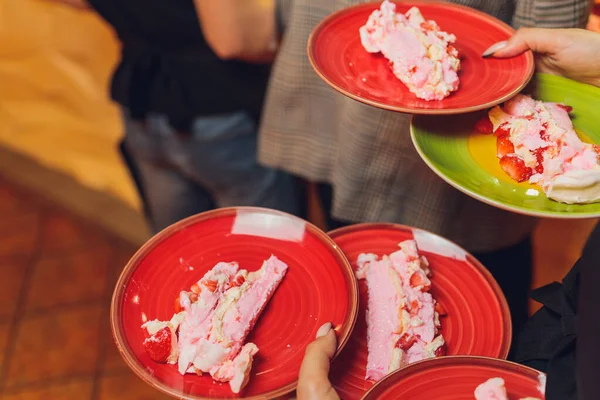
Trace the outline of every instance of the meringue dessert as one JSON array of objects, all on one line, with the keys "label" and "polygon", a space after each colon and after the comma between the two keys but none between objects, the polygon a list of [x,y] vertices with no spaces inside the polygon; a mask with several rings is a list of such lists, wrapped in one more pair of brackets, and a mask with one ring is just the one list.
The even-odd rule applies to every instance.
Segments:
[{"label": "meringue dessert", "polygon": [[368,288],[367,333],[368,356],[366,370],[366,379],[377,381],[387,374],[414,362],[446,354],[445,340],[440,333],[440,316],[447,314],[442,306],[438,304],[429,291],[431,286],[429,265],[425,257],[419,255],[415,240],[408,240],[399,244],[400,250],[382,257],[372,254],[360,254],[357,260],[358,268],[356,275],[358,279],[365,279]]},{"label": "meringue dessert", "polygon": [[593,203],[600,201],[600,169],[599,160],[600,146],[585,143],[578,137],[569,115],[572,111],[571,107],[562,104],[538,101],[526,95],[520,94],[505,103],[490,110],[488,116],[478,122],[475,129],[481,133],[494,134],[497,138],[497,156],[504,171],[516,182],[527,182],[541,186],[547,197],[558,202],[573,204]]},{"label": "meringue dessert", "polygon": [[237,263],[219,263],[192,286],[190,291],[182,291],[175,301],[175,314],[169,322],[155,320],[146,322],[142,327],[148,335],[143,344],[148,354],[155,362],[176,364],[180,374],[193,373],[200,375],[207,373],[216,381],[229,383],[232,392],[238,393],[247,385],[254,355],[260,350],[254,343],[244,343],[246,339],[269,300],[285,276],[288,266],[273,255],[258,270],[252,273],[240,268]]},{"label": "meringue dessert", "polygon": [[380,53],[388,60],[395,76],[406,85],[411,92],[421,99],[428,100],[442,100],[458,89],[459,85],[458,71],[460,70],[460,62],[458,50],[452,45],[457,39],[454,35],[442,31],[435,21],[425,20],[420,11],[417,7],[413,7],[404,14],[396,12],[396,5],[388,0],[384,0],[380,8],[371,14],[366,24],[359,29],[362,45],[368,53]]}]

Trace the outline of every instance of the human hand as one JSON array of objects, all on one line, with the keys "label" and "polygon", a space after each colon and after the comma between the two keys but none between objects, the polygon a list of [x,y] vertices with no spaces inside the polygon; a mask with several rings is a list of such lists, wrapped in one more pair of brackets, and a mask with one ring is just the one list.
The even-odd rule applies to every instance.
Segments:
[{"label": "human hand", "polygon": [[311,343],[307,348],[305,354],[300,370],[297,391],[297,400],[339,400],[339,397],[330,382],[328,376],[330,368],[330,363],[335,353],[337,346],[336,334],[331,323],[326,323],[317,330],[316,340]]},{"label": "human hand", "polygon": [[483,57],[509,58],[520,54],[531,49],[536,55],[536,66],[538,71],[566,77],[581,82],[600,87],[600,34],[581,29],[558,29],[524,28],[519,30],[507,41],[496,43],[483,53]]}]

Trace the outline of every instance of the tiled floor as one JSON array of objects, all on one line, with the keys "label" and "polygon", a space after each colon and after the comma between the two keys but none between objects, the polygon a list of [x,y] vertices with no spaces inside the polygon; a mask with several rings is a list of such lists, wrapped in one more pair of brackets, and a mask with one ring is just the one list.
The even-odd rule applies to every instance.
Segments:
[{"label": "tiled floor", "polygon": [[0,399],[84,400],[91,399],[161,399],[165,397],[150,389],[127,369],[113,343],[108,324],[109,300],[119,271],[136,249],[43,200],[37,198],[0,180]]}]

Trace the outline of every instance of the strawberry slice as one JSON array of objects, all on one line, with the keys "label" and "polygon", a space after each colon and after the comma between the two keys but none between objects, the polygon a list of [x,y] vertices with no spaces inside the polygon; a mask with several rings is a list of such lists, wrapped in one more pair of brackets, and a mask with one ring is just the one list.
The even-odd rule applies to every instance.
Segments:
[{"label": "strawberry slice", "polygon": [[573,111],[573,107],[562,104],[558,103],[560,104],[557,104],[557,106],[563,109],[568,113],[571,113]]},{"label": "strawberry slice", "polygon": [[166,363],[170,355],[171,351],[171,332],[170,327],[166,326],[144,340],[143,345],[147,353],[151,359],[157,362],[162,363]]},{"label": "strawberry slice", "polygon": [[494,135],[498,137],[509,136],[511,130],[506,127],[506,124],[503,124],[499,126],[494,133]]},{"label": "strawberry slice", "polygon": [[595,152],[599,155],[600,155],[600,146],[598,145],[593,145],[593,148]]},{"label": "strawberry slice", "polygon": [[217,289],[218,284],[217,281],[212,280],[209,280],[202,282],[205,287],[212,292],[215,292]]},{"label": "strawberry slice", "polygon": [[199,283],[195,283],[190,287],[191,292],[198,294],[200,294],[201,290],[201,287],[197,284]]},{"label": "strawberry slice", "polygon": [[439,316],[443,316],[447,315],[447,312],[445,308],[438,302],[437,301],[434,307],[435,311],[437,312]]},{"label": "strawberry slice", "polygon": [[233,282],[231,284],[232,287],[238,287],[244,284],[245,283],[245,279],[244,276],[240,275],[237,275],[237,276],[233,278]]},{"label": "strawberry slice", "polygon": [[422,291],[426,292],[429,291],[430,287],[430,283],[423,273],[419,271],[416,271],[411,275],[410,280],[410,285],[413,287],[417,287],[422,286]]},{"label": "strawberry slice", "polygon": [[493,129],[493,125],[491,121],[488,116],[486,116],[482,118],[475,124],[474,130],[478,132],[484,134],[491,134],[494,132]]},{"label": "strawberry slice", "polygon": [[497,138],[497,157],[501,159],[503,157],[508,154],[514,153],[515,149],[513,143],[510,141],[508,136],[501,136]]},{"label": "strawberry slice", "polygon": [[536,149],[533,153],[536,158],[537,162],[536,168],[535,169],[536,173],[542,174],[544,170],[543,163],[544,160],[543,153],[546,149],[547,148],[538,148],[540,149]]},{"label": "strawberry slice", "polygon": [[417,335],[407,334],[409,333],[404,333],[397,341],[395,346],[398,348],[402,349],[403,351],[407,351],[416,343],[417,339]]},{"label": "strawberry slice", "polygon": [[530,178],[532,174],[531,168],[527,167],[522,159],[518,155],[514,154],[510,154],[503,156],[500,160],[500,165],[505,172],[514,180],[518,182],[522,182]]},{"label": "strawberry slice", "polygon": [[446,346],[447,345],[443,344],[434,351],[434,355],[437,357],[439,357],[446,356],[447,352]]}]

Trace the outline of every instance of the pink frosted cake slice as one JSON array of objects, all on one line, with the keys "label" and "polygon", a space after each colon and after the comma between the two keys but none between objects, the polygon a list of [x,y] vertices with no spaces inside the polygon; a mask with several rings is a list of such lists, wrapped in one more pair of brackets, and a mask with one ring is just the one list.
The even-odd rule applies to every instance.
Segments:
[{"label": "pink frosted cake slice", "polygon": [[382,53],[389,62],[395,76],[403,82],[413,94],[422,99],[429,100],[441,100],[448,96],[459,88],[459,81],[458,72],[460,68],[460,61],[458,51],[452,44],[456,39],[454,35],[442,31],[434,20],[425,20],[420,11],[417,7],[413,7],[405,14],[397,13],[395,4],[387,0],[384,0],[380,8],[372,13],[367,22],[359,31],[363,47],[370,53]]},{"label": "pink frosted cake slice", "polygon": [[549,199],[570,204],[579,203],[590,203],[600,201],[600,168],[598,154],[600,147],[583,142],[576,133],[569,115],[571,108],[562,104],[537,101],[526,95],[518,95],[501,106],[496,106],[489,113],[488,117],[478,123],[477,130],[483,133],[493,133],[497,138],[497,156],[504,171],[515,181],[540,185]]},{"label": "pink frosted cake slice", "polygon": [[271,297],[285,276],[288,266],[272,255],[259,270],[249,273],[245,270],[240,270],[237,263],[219,263],[194,285],[190,292],[181,292],[175,304],[176,314],[170,322],[150,321],[143,325],[150,336],[144,343],[147,353],[156,361],[177,364],[180,373],[210,374],[215,380],[229,383],[233,393],[239,393],[247,383],[254,356],[258,351],[256,344],[244,342]]},{"label": "pink frosted cake slice", "polygon": [[[497,378],[492,378],[481,384],[475,389],[475,400],[509,400],[507,390],[505,386],[505,382],[502,378],[496,377]],[[539,400],[541,399],[530,397],[519,399],[522,400]]]},{"label": "pink frosted cake slice", "polygon": [[367,331],[367,339],[368,353],[366,379],[377,381],[385,375],[410,363],[445,354],[445,343],[440,331],[440,314],[445,314],[444,310],[433,298],[429,291],[431,286],[430,273],[427,260],[418,253],[416,241],[410,240],[400,244],[401,250],[380,258],[373,254],[361,254],[358,259],[357,279],[365,279],[368,288]]}]

